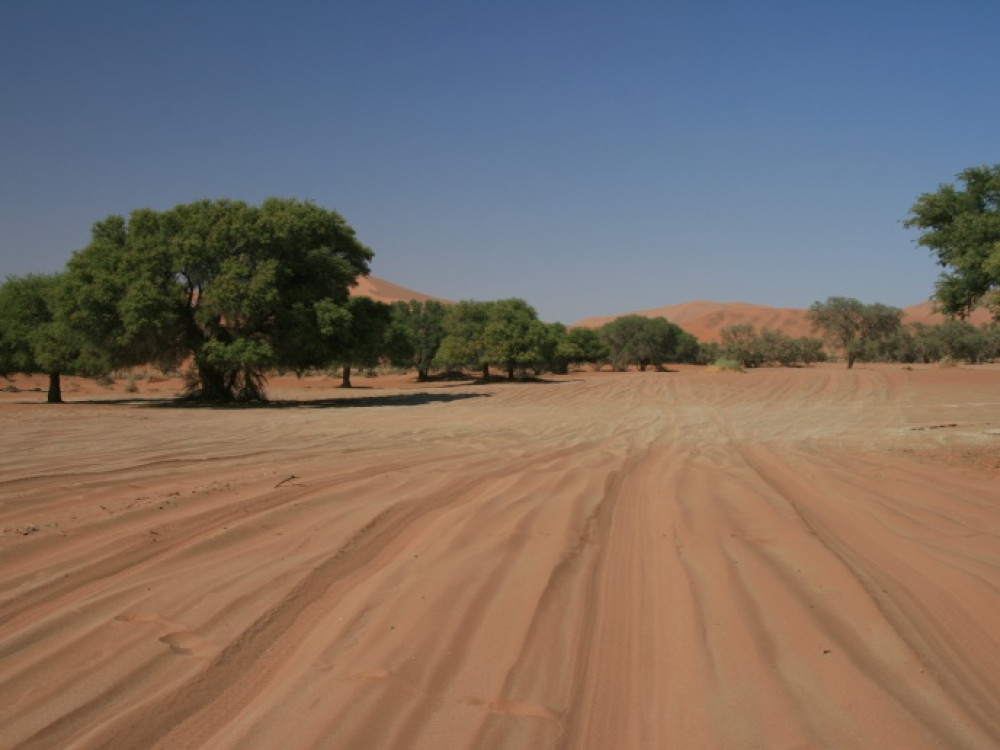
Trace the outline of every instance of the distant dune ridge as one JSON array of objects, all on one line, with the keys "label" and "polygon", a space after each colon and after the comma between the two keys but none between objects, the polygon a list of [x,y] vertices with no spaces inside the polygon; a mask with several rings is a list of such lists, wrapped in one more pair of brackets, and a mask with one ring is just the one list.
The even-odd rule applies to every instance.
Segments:
[{"label": "distant dune ridge", "polygon": [[[721,303],[699,300],[640,311],[632,313],[648,317],[664,317],[680,326],[702,341],[717,341],[722,328],[733,325],[752,324],[759,330],[765,328],[779,330],[792,337],[812,336],[816,335],[807,316],[807,310],[798,308],[781,308],[737,302],[731,303]],[[941,324],[946,317],[933,311],[933,302],[927,301],[904,308],[904,323]],[[578,327],[596,328],[618,316],[584,318],[576,323]],[[968,319],[976,325],[991,321],[988,310],[978,309]]]},{"label": "distant dune ridge", "polygon": [[[807,310],[798,308],[782,308],[738,302],[722,303],[703,300],[697,300],[644,310],[584,318],[572,324],[573,327],[596,328],[622,315],[635,314],[647,317],[662,317],[677,324],[700,340],[706,342],[717,341],[722,328],[733,325],[752,324],[759,330],[765,328],[779,330],[792,337],[816,336],[807,317]],[[399,300],[436,300],[448,302],[392,283],[377,277],[359,277],[357,286],[352,290],[352,294],[366,296],[388,303]],[[933,311],[933,302],[927,301],[904,308],[904,323],[941,324],[946,317]],[[986,309],[978,309],[969,317],[970,322],[977,325],[989,322],[992,318]]]},{"label": "distant dune ridge", "polygon": [[357,279],[357,286],[351,289],[351,296],[366,296],[377,301],[389,304],[398,301],[409,301],[413,300],[424,301],[433,300],[444,302],[448,301],[406,288],[383,279],[371,276],[364,276]]}]

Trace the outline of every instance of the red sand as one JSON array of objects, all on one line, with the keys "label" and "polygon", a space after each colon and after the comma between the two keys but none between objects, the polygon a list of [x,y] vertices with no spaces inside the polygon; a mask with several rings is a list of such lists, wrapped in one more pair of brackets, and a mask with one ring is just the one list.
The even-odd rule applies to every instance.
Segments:
[{"label": "red sand", "polygon": [[366,389],[338,390],[331,378],[278,379],[270,394],[284,403],[264,408],[185,408],[160,403],[180,383],[140,381],[138,395],[69,380],[66,406],[45,406],[43,392],[0,393],[0,747],[429,748],[997,747],[1000,743],[1000,470],[1000,367],[823,367],[724,374],[690,367],[671,373],[586,373],[537,384],[417,386],[408,379],[356,379]]}]

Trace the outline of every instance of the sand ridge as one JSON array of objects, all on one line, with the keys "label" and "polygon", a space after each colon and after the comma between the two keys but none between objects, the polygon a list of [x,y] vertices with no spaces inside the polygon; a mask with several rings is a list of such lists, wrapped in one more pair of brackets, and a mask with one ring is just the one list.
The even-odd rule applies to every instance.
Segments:
[{"label": "sand ridge", "polygon": [[[735,302],[722,303],[700,300],[685,302],[631,313],[648,317],[663,317],[677,324],[703,342],[718,341],[721,329],[732,325],[753,325],[758,331],[766,328],[779,331],[793,337],[819,337],[818,333],[809,320],[807,310],[800,308],[781,308],[764,305]],[[946,321],[945,316],[934,311],[933,302],[924,302],[902,308],[904,324],[940,325]],[[582,319],[574,324],[578,327],[598,328],[618,316],[601,316]],[[988,310],[980,308],[973,311],[968,318],[969,323],[979,326],[991,322],[992,318]]]},{"label": "sand ridge", "polygon": [[335,390],[332,379],[278,380],[270,408],[171,407],[156,394],[68,394],[71,404],[49,408],[32,392],[0,395],[0,664],[0,745],[7,747],[735,747],[988,747],[1000,744],[1000,552],[996,462],[1000,462],[1000,367],[822,367],[734,374],[691,367],[668,373],[578,373],[539,383],[419,386],[408,380],[359,379],[370,388]]}]

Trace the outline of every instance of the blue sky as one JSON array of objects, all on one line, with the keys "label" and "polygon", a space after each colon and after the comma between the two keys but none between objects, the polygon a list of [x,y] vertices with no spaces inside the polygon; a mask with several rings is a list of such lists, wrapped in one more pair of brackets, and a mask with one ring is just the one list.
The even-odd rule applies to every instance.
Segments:
[{"label": "blue sky", "polygon": [[307,199],[340,212],[375,253],[373,274],[426,293],[452,299],[525,297],[545,319],[565,322],[699,299],[803,307],[833,294],[903,306],[927,299],[940,269],[901,224],[914,200],[972,165],[1000,163],[999,4],[996,0],[845,0],[835,3],[802,0],[617,2],[327,2],[34,0],[6,4],[0,35],[0,276],[60,270],[100,218],[142,207],[162,209],[205,197],[258,201],[270,195]]}]

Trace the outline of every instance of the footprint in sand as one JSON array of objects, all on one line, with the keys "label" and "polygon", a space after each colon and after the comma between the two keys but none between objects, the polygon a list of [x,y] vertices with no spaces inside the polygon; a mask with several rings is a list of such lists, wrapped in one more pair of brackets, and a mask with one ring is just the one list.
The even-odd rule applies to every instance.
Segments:
[{"label": "footprint in sand", "polygon": [[212,653],[211,643],[194,632],[188,631],[179,631],[162,636],[159,640],[168,645],[173,652],[182,655],[207,656]]}]

